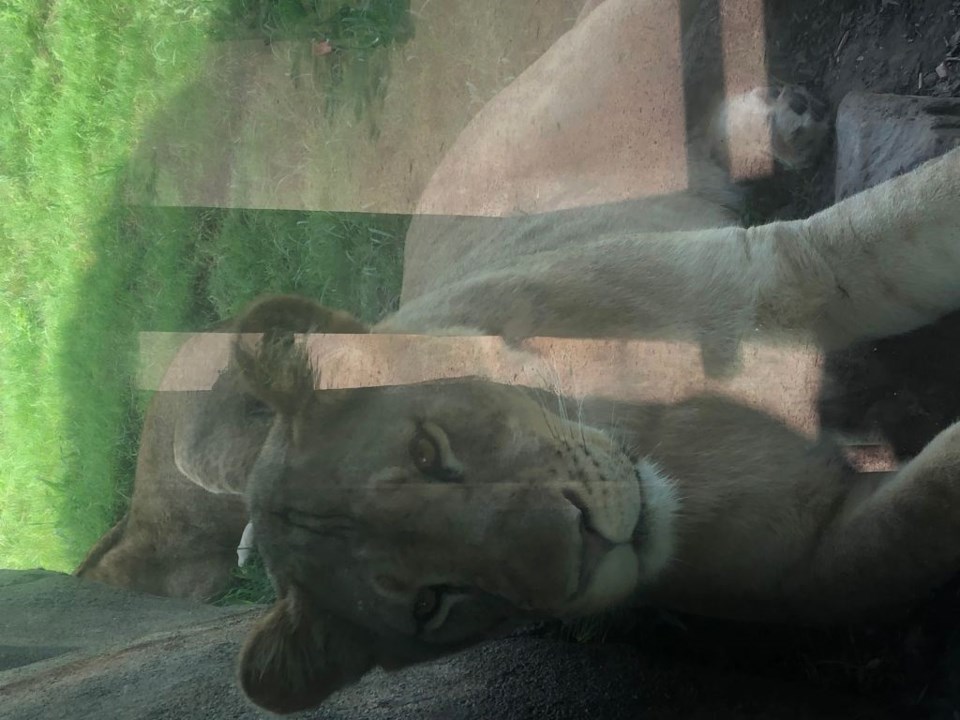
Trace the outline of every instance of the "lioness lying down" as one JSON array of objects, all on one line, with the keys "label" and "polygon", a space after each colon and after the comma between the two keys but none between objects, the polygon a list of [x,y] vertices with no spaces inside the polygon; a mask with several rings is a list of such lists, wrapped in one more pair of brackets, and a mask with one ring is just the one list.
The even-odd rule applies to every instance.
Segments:
[{"label": "lioness lying down", "polygon": [[[255,702],[279,712],[309,707],[376,666],[395,668],[458,650],[532,618],[588,615],[628,603],[649,603],[710,616],[817,621],[850,619],[919,596],[960,569],[960,423],[944,431],[897,473],[886,476],[854,476],[827,438],[813,445],[765,415],[717,398],[701,397],[672,406],[645,406],[586,398],[579,401],[477,379],[314,393],[314,372],[302,348],[277,333],[258,346],[240,338],[235,353],[247,388],[277,414],[246,483],[256,544],[281,598],[243,648],[240,671],[243,688]],[[718,227],[685,234],[621,234],[587,239],[569,247],[526,253],[515,246],[502,267],[482,271],[411,300],[372,332],[441,332],[451,324],[500,331],[518,301],[536,309],[531,335],[634,336],[662,328],[649,318],[650,305],[672,308],[676,332],[689,327],[694,336],[799,335],[832,347],[922,324],[960,305],[960,149],[807,219],[749,228]],[[269,307],[279,329],[305,324],[308,305],[276,297],[251,308],[254,325]],[[315,331],[340,332],[318,306]]]},{"label": "lioness lying down", "polygon": [[[960,424],[949,427],[894,475],[854,475],[828,436],[813,444],[765,414],[707,395],[669,406],[567,396],[475,378],[353,390],[315,391],[317,370],[292,333],[494,334],[509,337],[665,337],[697,341],[712,372],[730,371],[742,341],[803,340],[829,350],[918,327],[960,307],[960,149],[804,220],[743,228],[716,184],[636,207],[628,222],[601,221],[577,210],[565,222],[529,217],[503,232],[478,232],[455,243],[407,247],[402,307],[373,328],[300,297],[263,298],[221,331],[237,331],[233,364],[208,394],[168,394],[147,420],[130,516],[95,547],[78,574],[164,594],[207,596],[223,585],[247,518],[279,599],[248,639],[240,659],[241,686],[258,705],[281,713],[309,707],[378,666],[391,669],[458,651],[535,618],[572,618],[642,602],[711,616],[834,623],[919,597],[960,569]],[[768,111],[775,136],[785,115],[807,116],[807,104],[780,97],[738,105]],[[774,143],[778,160],[797,156],[807,136],[791,131]]]},{"label": "lioness lying down", "polygon": [[[236,322],[235,362],[209,394],[174,415],[159,460],[223,507],[224,561],[245,523],[238,496],[245,494],[256,544],[280,598],[242,649],[242,687],[257,704],[282,713],[314,705],[374,667],[396,668],[459,650],[535,618],[571,618],[639,602],[712,616],[828,622],[855,618],[922,595],[960,568],[960,423],[946,430],[894,475],[852,474],[829,437],[813,444],[766,415],[717,397],[698,397],[669,407],[551,396],[548,392],[472,379],[350,390],[314,391],[316,369],[289,330],[357,333],[365,327],[306,299],[282,296],[262,299]],[[446,332],[449,325],[498,329],[516,298],[535,288],[536,334],[637,336],[662,327],[647,320],[648,302],[664,303],[696,333],[768,338],[799,337],[830,347],[911,328],[960,305],[960,149],[807,219],[744,229],[733,225],[680,234],[615,233],[548,251],[512,247],[509,263],[422,294],[371,332]],[[123,541],[81,573],[95,578]],[[146,567],[141,577],[165,578],[160,567]],[[705,311],[716,306],[729,309],[720,319]],[[250,331],[267,331],[259,344]]]}]

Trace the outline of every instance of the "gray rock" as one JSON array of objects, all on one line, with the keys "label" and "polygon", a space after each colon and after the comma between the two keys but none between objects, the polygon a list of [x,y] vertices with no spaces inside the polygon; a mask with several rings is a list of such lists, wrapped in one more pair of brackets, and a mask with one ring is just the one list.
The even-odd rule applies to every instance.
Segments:
[{"label": "gray rock", "polygon": [[911,170],[924,162],[940,155],[960,143],[960,99],[920,97],[852,92],[845,96],[838,109],[836,123],[837,160],[835,182],[835,197],[837,201]]},{"label": "gray rock", "polygon": [[[112,645],[122,644],[159,632],[167,632],[204,623],[237,613],[237,608],[226,608],[140,594],[76,578],[70,575],[40,570],[22,571],[0,569],[0,639],[4,671],[42,659],[68,654],[76,658]],[[24,651],[23,662],[17,660],[18,647]]]},{"label": "gray rock", "polygon": [[[271,717],[248,703],[235,683],[235,663],[240,644],[263,608],[218,608],[187,601],[141,595],[60,574],[40,571],[0,571],[0,657],[7,669],[0,673],[0,714],[5,720],[184,719],[235,720]],[[449,658],[394,673],[372,672],[360,683],[332,697],[322,708],[296,716],[316,720],[439,720],[536,719],[673,720],[771,718],[782,720],[809,720],[825,718],[893,718],[891,714],[867,700],[733,671],[706,670],[685,662],[664,664],[644,655],[639,648],[625,644],[578,645],[529,633],[486,644]]]},{"label": "gray rock", "polygon": [[[183,717],[243,717],[248,705],[234,684],[233,669],[238,646],[262,608],[221,608],[188,601],[139,594],[54,572],[0,570],[0,717],[15,719]],[[208,712],[194,702],[208,702],[215,698],[226,714]],[[172,706],[176,714],[163,715]]]}]

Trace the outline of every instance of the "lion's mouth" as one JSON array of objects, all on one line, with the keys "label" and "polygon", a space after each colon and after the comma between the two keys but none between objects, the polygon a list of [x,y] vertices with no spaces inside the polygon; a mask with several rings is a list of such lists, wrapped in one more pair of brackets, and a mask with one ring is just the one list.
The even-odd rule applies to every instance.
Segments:
[{"label": "lion's mouth", "polygon": [[581,539],[581,545],[580,562],[576,587],[572,596],[576,597],[583,594],[590,585],[593,574],[603,558],[616,544],[605,537],[595,528],[591,520],[591,514],[588,505],[574,489],[565,489],[563,493],[564,498],[579,511],[579,528]]},{"label": "lion's mouth", "polygon": [[590,586],[593,576],[601,561],[616,545],[591,528],[587,523],[581,521],[581,559],[577,592],[582,593]]},{"label": "lion's mouth", "polygon": [[594,517],[595,511],[577,487],[564,488],[562,495],[576,511],[580,540],[578,557],[571,558],[571,574],[568,587],[567,602],[571,608],[593,607],[599,602],[602,606],[620,594],[630,581],[631,569],[636,565],[636,558],[646,534],[646,503],[643,499],[644,484],[641,472],[635,463],[631,463],[634,471],[630,477],[640,492],[637,515],[629,528],[603,523],[601,518]]}]

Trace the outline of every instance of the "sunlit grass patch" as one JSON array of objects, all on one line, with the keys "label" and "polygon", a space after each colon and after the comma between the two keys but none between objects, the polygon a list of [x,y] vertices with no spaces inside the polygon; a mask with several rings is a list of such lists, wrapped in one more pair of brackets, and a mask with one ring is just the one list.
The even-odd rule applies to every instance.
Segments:
[{"label": "sunlit grass patch", "polygon": [[150,125],[176,121],[176,102],[190,98],[188,90],[202,72],[213,34],[222,29],[224,3],[207,0],[111,3],[101,0],[19,1],[0,6],[0,87],[6,101],[0,111],[0,371],[0,566],[70,570],[125,506],[134,469],[142,415],[149,397],[134,385],[138,331],[198,330],[266,290],[306,292],[371,318],[395,303],[404,218],[127,205],[126,198],[149,195],[151,164],[139,162]]},{"label": "sunlit grass patch", "polygon": [[[183,300],[148,302],[125,284],[124,260],[153,244],[128,245],[121,239],[129,219],[115,203],[120,172],[143,123],[177,86],[190,81],[205,44],[209,3],[148,2],[129,4],[98,0],[43,2],[7,2],[0,11],[0,86],[6,99],[0,114],[0,196],[3,205],[0,286],[0,563],[10,567],[43,566],[64,570],[73,563],[81,546],[108,520],[109,497],[114,489],[120,420],[129,413],[130,387],[115,370],[129,348],[134,320],[169,324],[179,319]],[[111,236],[126,255],[104,266],[97,249]],[[69,496],[74,518],[85,517],[80,527],[64,517],[64,498]],[[154,272],[176,283],[161,259]],[[92,301],[86,285],[93,281],[100,289],[99,299]],[[85,317],[84,332],[78,332],[77,316]]]}]

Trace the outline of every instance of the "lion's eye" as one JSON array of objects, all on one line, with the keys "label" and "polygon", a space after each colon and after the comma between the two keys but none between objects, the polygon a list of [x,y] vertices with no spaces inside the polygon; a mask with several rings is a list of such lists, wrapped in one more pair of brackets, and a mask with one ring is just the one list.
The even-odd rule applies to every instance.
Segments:
[{"label": "lion's eye", "polygon": [[417,594],[414,600],[413,613],[415,620],[421,623],[427,622],[434,616],[441,606],[441,593],[437,588],[427,587],[421,589]]},{"label": "lion's eye", "polygon": [[411,444],[411,455],[414,463],[420,471],[429,474],[437,473],[441,469],[441,461],[439,449],[434,441],[429,436],[420,431],[414,438]]},{"label": "lion's eye", "polygon": [[463,479],[463,472],[448,446],[440,444],[441,440],[432,433],[420,427],[410,442],[409,451],[413,463],[420,472],[432,479],[443,482],[457,482]]}]

